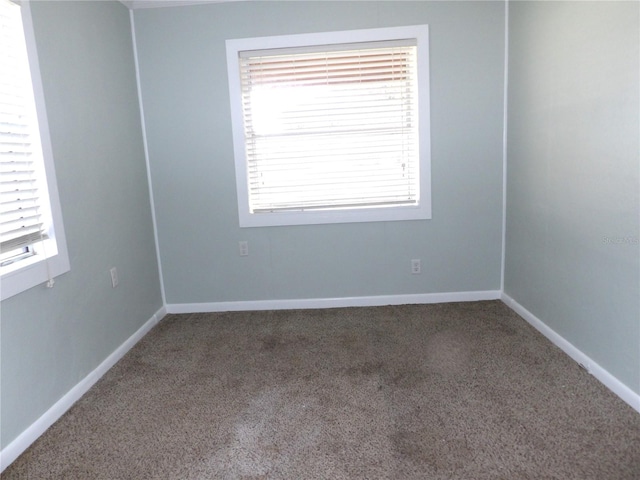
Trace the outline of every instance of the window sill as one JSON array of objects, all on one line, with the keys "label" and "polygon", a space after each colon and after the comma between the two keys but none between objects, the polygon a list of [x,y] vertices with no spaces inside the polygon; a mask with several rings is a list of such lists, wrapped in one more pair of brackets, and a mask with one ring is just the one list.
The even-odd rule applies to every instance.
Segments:
[{"label": "window sill", "polygon": [[258,227],[325,224],[394,221],[431,219],[431,210],[425,206],[414,206],[410,207],[393,207],[335,210],[262,213],[256,213],[240,212],[240,227]]},{"label": "window sill", "polygon": [[1,268],[2,276],[0,280],[0,292],[2,301],[25,291],[40,284],[47,282],[50,278],[54,278],[67,272],[70,270],[70,264],[67,256],[59,253],[46,259],[41,255],[36,255],[7,266]]}]

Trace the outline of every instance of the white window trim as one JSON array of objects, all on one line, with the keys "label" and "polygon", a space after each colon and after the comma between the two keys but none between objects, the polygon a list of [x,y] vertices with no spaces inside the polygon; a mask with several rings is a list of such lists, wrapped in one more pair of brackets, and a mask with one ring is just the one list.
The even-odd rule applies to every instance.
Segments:
[{"label": "white window trim", "polygon": [[70,265],[57,186],[53,157],[41,78],[29,1],[24,0],[20,2],[23,25],[30,67],[41,141],[48,194],[53,227],[48,239],[35,248],[43,253],[17,262],[10,266],[3,268],[0,287],[1,300],[4,300],[50,280],[70,270]]},{"label": "white window trim", "polygon": [[[260,227],[267,226],[389,221],[431,219],[430,121],[428,25],[423,25],[320,33],[226,40],[228,74],[237,190],[240,227]],[[240,51],[354,43],[361,43],[402,39],[417,39],[419,104],[420,184],[421,197],[419,206],[394,206],[335,210],[251,213],[249,208],[245,144],[242,108],[241,104],[238,55]]]}]

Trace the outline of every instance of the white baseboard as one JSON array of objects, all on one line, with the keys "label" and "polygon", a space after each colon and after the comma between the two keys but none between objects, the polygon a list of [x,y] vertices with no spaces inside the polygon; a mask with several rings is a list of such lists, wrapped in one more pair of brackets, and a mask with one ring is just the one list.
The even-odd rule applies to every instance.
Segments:
[{"label": "white baseboard", "polygon": [[14,461],[79,399],[119,360],[167,314],[234,311],[322,308],[442,303],[490,300],[500,299],[552,342],[582,366],[614,393],[640,413],[640,395],[634,392],[606,370],[552,329],[508,295],[497,290],[482,291],[355,297],[331,298],[222,302],[179,304],[170,304],[160,309],[141,327],[95,369],[67,393],[36,421],[0,452],[0,473]]},{"label": "white baseboard", "polygon": [[78,400],[119,360],[167,314],[166,308],[162,307],[130,337],[111,354],[95,369],[69,391],[38,419],[0,452],[0,473],[14,461],[38,438],[52,425]]},{"label": "white baseboard", "polygon": [[536,329],[578,363],[614,393],[633,408],[640,413],[640,395],[632,390],[601,366],[534,315],[507,294],[502,293],[501,299],[506,305],[517,313]]},{"label": "white baseboard", "polygon": [[500,299],[501,292],[496,290],[488,291],[455,292],[441,293],[417,294],[325,298],[242,301],[197,303],[167,304],[167,312],[168,314],[237,311],[275,310],[326,308],[393,305],[412,304],[423,304],[491,300]]}]

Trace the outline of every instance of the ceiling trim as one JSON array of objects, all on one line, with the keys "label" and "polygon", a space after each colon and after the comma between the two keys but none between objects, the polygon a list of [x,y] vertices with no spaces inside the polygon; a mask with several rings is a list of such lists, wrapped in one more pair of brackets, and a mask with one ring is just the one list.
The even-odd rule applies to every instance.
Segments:
[{"label": "ceiling trim", "polygon": [[176,7],[181,6],[198,5],[212,3],[225,3],[229,2],[246,1],[244,0],[118,0],[123,4],[132,10],[148,8]]}]

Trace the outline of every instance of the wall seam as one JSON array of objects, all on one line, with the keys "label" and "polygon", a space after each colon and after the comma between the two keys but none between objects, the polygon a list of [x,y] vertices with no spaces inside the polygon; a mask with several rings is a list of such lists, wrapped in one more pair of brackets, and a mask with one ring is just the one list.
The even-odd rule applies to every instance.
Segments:
[{"label": "wall seam", "polygon": [[148,146],[144,111],[141,86],[135,26],[134,12],[130,8],[129,12],[134,60],[139,108],[141,123],[143,143],[148,184],[155,245],[157,263],[162,300],[162,304],[166,309],[166,299],[162,265],[161,258],[155,205],[154,198]]},{"label": "wall seam", "polygon": [[504,293],[505,265],[506,267],[506,220],[507,198],[507,147],[508,113],[508,76],[509,70],[508,66],[509,54],[509,0],[505,0],[504,56],[504,82],[503,105],[503,156],[502,160],[503,164],[502,195],[502,239],[501,262],[501,268],[500,291]]}]

